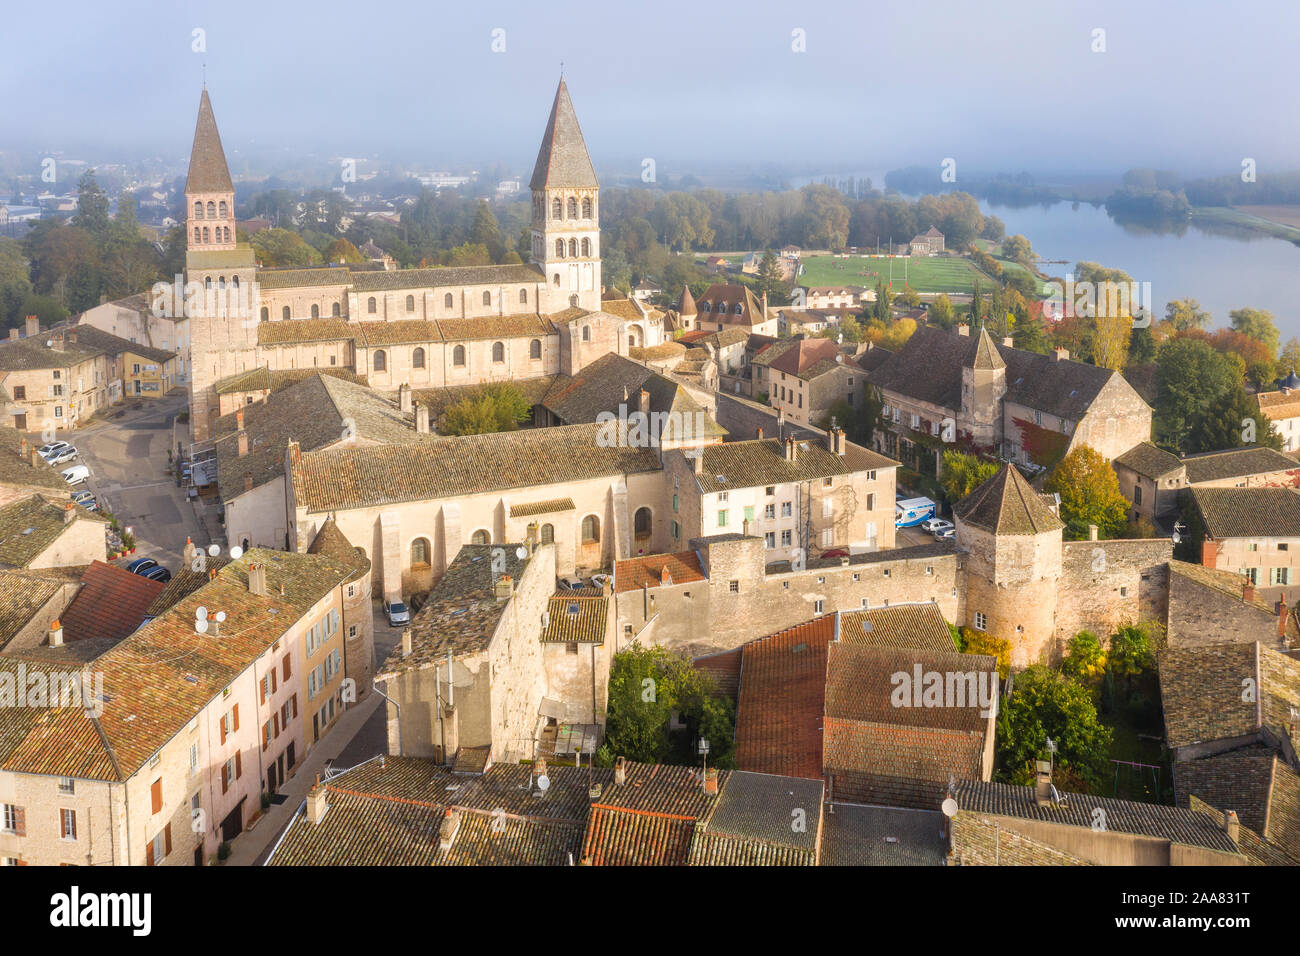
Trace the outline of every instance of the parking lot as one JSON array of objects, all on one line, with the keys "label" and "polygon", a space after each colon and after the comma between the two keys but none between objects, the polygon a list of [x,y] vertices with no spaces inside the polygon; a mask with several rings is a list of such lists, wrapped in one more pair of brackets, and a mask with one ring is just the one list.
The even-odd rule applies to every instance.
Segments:
[{"label": "parking lot", "polygon": [[[87,489],[94,494],[102,511],[111,511],[125,527],[131,528],[137,542],[136,557],[152,557],[174,572],[178,568],[187,537],[202,546],[214,541],[223,544],[214,504],[190,501],[169,470],[168,450],[172,450],[174,418],[186,407],[186,393],[178,392],[157,400],[146,401],[137,409],[128,404],[117,409],[119,416],[95,421],[85,427],[56,437],[74,443],[80,455],[74,460],[57,466],[61,470],[76,464],[87,465],[91,477],[73,490]],[[183,441],[188,442],[188,431],[182,426]]]}]

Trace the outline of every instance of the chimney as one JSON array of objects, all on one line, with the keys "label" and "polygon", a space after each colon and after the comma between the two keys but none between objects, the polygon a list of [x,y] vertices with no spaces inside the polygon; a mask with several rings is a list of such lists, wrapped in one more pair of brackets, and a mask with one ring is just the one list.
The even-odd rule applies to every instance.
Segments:
[{"label": "chimney", "polygon": [[1089,524],[1089,541],[1098,541],[1098,534],[1099,530],[1097,524]]},{"label": "chimney", "polygon": [[1214,568],[1217,562],[1217,544],[1214,540],[1203,540],[1201,558],[1203,566]]},{"label": "chimney", "polygon": [[792,462],[797,461],[798,453],[797,443],[794,437],[790,437],[785,440],[785,460]]},{"label": "chimney", "polygon": [[413,639],[411,629],[408,627],[403,630],[401,639],[402,657],[409,657],[413,651]]},{"label": "chimney", "polygon": [[702,476],[704,472],[703,465],[703,448],[696,448],[692,456],[687,456],[692,458],[693,470],[694,475],[698,476]]},{"label": "chimney", "polygon": [[62,333],[55,333],[50,340],[50,347],[56,351],[64,351],[64,341]]},{"label": "chimney", "polygon": [[626,783],[626,759],[622,756],[617,756],[614,769],[614,785],[621,786]]},{"label": "chimney", "polygon": [[244,410],[242,407],[236,410],[236,425],[238,431],[243,431],[245,427],[245,419]]},{"label": "chimney", "polygon": [[257,564],[250,564],[248,568],[248,589],[250,594],[262,596],[268,596],[265,564]]},{"label": "chimney", "polygon": [[218,574],[218,569],[214,567],[210,567],[208,571],[210,581],[215,580]]},{"label": "chimney", "polygon": [[439,829],[439,848],[443,851],[449,850],[452,846],[461,824],[461,811],[449,807]]},{"label": "chimney", "polygon": [[20,441],[20,458],[25,458],[28,456],[29,446],[26,438],[22,437]]},{"label": "chimney", "polygon": [[36,337],[39,333],[39,321],[37,316],[33,315],[29,315],[25,317],[25,335],[28,337]]},{"label": "chimney", "polygon": [[1053,806],[1052,793],[1052,775],[1050,762],[1039,760],[1036,763],[1036,779],[1035,798],[1038,806]]},{"label": "chimney", "polygon": [[244,489],[245,493],[253,491],[253,478],[251,472],[246,472],[244,476]]},{"label": "chimney", "polygon": [[547,771],[547,762],[545,756],[538,756],[534,763],[533,775],[537,777],[545,776]]},{"label": "chimney", "polygon": [[417,404],[415,407],[415,424],[416,432],[422,434],[428,434],[430,430],[430,424],[429,409],[426,404]]},{"label": "chimney", "polygon": [[514,591],[512,578],[508,575],[503,574],[495,581],[495,599],[498,601],[504,601],[509,599]]},{"label": "chimney", "polygon": [[77,333],[73,330],[69,330],[67,334],[67,341],[69,345],[75,345],[77,341]]},{"label": "chimney", "polygon": [[191,568],[195,557],[198,551],[193,544],[191,538],[187,536],[187,541],[183,551],[183,563],[185,568]]},{"label": "chimney", "polygon": [[399,409],[403,414],[412,412],[412,396],[409,384],[402,384],[398,389]]},{"label": "chimney", "polygon": [[764,437],[764,430],[760,425],[756,430],[756,439],[761,441]]},{"label": "chimney", "polygon": [[1003,338],[1002,341],[1003,346],[1010,348],[1010,347],[1014,347],[1014,341],[1012,336],[1008,335]]},{"label": "chimney", "polygon": [[1065,361],[1070,359],[1070,352],[1063,347],[1058,346],[1054,350],[1055,361]]},{"label": "chimney", "polygon": [[1231,839],[1234,844],[1239,844],[1240,840],[1240,825],[1237,813],[1231,809],[1224,812],[1223,823],[1223,828],[1227,836]]},{"label": "chimney", "polygon": [[321,784],[319,774],[317,774],[315,782],[307,796],[307,818],[309,823],[316,825],[320,823],[327,809],[326,788]]},{"label": "chimney", "polygon": [[43,462],[43,460],[40,456],[37,449],[32,448],[30,452],[31,462],[34,468]]},{"label": "chimney", "polygon": [[710,767],[705,771],[704,782],[704,793],[707,795],[717,795],[718,791],[718,771],[716,767]]},{"label": "chimney", "polygon": [[650,393],[644,388],[640,390],[638,398],[638,411],[646,414],[650,414]]},{"label": "chimney", "polygon": [[76,517],[76,506],[71,502],[67,502],[64,509],[63,522],[66,525],[72,523]]},{"label": "chimney", "polygon": [[1288,607],[1284,597],[1278,601],[1277,628],[1277,636],[1284,639],[1286,635],[1288,615]]},{"label": "chimney", "polygon": [[969,336],[969,324],[962,322],[964,323],[958,323],[957,330],[958,335],[965,336]]},{"label": "chimney", "polygon": [[242,419],[242,410],[238,414],[238,421],[239,427],[237,433],[237,455],[241,457],[248,455],[249,445],[247,433],[243,428]]},{"label": "chimney", "polygon": [[63,628],[60,620],[56,618],[50,625],[48,633],[48,640],[49,646],[54,647],[63,645]]},{"label": "chimney", "polygon": [[1254,585],[1248,580],[1243,584],[1242,593],[1242,598],[1244,602],[1250,602],[1254,601],[1256,595]]},{"label": "chimney", "polygon": [[18,340],[20,336],[20,331],[17,327],[9,329],[9,340]]},{"label": "chimney", "polygon": [[673,582],[672,576],[666,564],[660,571],[659,577],[661,586],[671,586]]}]

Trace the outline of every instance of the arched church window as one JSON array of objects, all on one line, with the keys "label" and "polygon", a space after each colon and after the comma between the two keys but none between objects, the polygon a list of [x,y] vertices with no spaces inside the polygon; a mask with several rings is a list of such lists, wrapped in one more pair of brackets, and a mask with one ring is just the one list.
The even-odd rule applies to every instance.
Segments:
[{"label": "arched church window", "polygon": [[386,371],[386,353],[382,350],[378,350],[374,353],[373,362],[373,369],[377,372],[382,372]]},{"label": "arched church window", "polygon": [[377,302],[375,297],[369,297],[367,304],[367,312],[370,314],[375,314],[377,310]]},{"label": "arched church window", "polygon": [[448,309],[453,308],[454,303],[454,299],[452,293],[446,293],[444,297],[444,307]]},{"label": "arched church window", "polygon": [[495,342],[492,347],[492,360],[496,363],[500,363],[505,361],[504,346],[503,342]]},{"label": "arched church window", "polygon": [[583,257],[590,257],[591,253],[590,240],[589,238],[583,238],[581,242],[581,253]]},{"label": "arched church window", "polygon": [[264,306],[260,311],[260,317],[261,321],[269,321],[269,308]]},{"label": "arched church window", "polygon": [[216,219],[216,206],[214,201],[208,201],[207,206],[207,219]]},{"label": "arched church window", "polygon": [[417,347],[413,352],[412,364],[414,368],[425,368],[425,350],[421,347]]},{"label": "arched church window", "polygon": [[460,345],[455,345],[453,352],[453,366],[462,367],[466,364],[466,352],[464,346]]},{"label": "arched church window", "polygon": [[203,207],[201,202],[195,200],[193,218],[200,220],[203,218]]},{"label": "arched church window", "polygon": [[568,202],[568,218],[576,219],[578,214],[578,207],[576,198],[572,197],[569,197]]},{"label": "arched church window", "polygon": [[290,319],[291,315],[290,307],[286,305],[282,309],[282,319]]},{"label": "arched church window", "polygon": [[226,201],[222,200],[219,204],[219,217],[223,219],[228,218],[228,209]]},{"label": "arched church window", "polygon": [[592,218],[592,201],[589,197],[583,199],[583,218],[588,219]]},{"label": "arched church window", "polygon": [[552,207],[552,219],[558,219],[562,218],[562,204],[560,199],[556,198],[553,202]]},{"label": "arched church window", "polygon": [[540,340],[534,338],[530,343],[530,359],[536,360],[541,358],[542,349]]},{"label": "arched church window", "polygon": [[571,238],[568,245],[569,255],[571,257],[577,257],[577,243],[576,239]]},{"label": "arched church window", "polygon": [[564,258],[564,241],[558,238],[555,242],[555,253],[557,258]]},{"label": "arched church window", "polygon": [[316,319],[320,317],[319,309],[319,305],[313,304],[311,307],[311,318]]},{"label": "arched church window", "polygon": [[491,306],[491,296],[490,292],[486,291],[482,295],[482,304],[485,306]]},{"label": "arched church window", "polygon": [[408,295],[406,298],[406,311],[409,313],[414,312],[415,308],[415,300],[413,295]]},{"label": "arched church window", "polygon": [[527,289],[521,288],[519,291],[519,295],[518,300],[520,304],[527,304],[528,298]]}]

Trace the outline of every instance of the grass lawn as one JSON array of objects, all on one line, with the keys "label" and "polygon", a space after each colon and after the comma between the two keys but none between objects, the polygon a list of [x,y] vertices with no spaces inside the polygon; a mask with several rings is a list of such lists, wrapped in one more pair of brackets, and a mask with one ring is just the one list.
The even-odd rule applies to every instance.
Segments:
[{"label": "grass lawn", "polygon": [[1112,766],[1112,777],[1109,783],[1098,789],[1097,795],[1115,797],[1150,803],[1172,803],[1172,773],[1169,755],[1163,752],[1161,741],[1140,736],[1139,733],[1156,734],[1158,730],[1135,727],[1119,713],[1101,715],[1101,721],[1113,731],[1112,745],[1109,757],[1114,760],[1159,765],[1158,779],[1149,767],[1137,768],[1124,765]]},{"label": "grass lawn", "polygon": [[804,270],[798,280],[799,285],[816,287],[835,286],[856,286],[872,288],[880,281],[890,282],[891,261],[893,272],[893,292],[902,292],[906,270],[907,285],[919,293],[971,293],[977,279],[986,293],[991,289],[992,280],[981,272],[967,259],[952,257],[896,257],[852,256],[848,258],[836,258],[832,256],[817,256],[803,259]]}]

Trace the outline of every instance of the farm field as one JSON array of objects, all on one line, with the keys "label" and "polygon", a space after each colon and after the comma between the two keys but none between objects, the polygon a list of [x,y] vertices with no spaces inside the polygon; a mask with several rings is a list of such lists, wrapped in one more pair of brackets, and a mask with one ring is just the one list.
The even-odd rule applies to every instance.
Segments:
[{"label": "farm field", "polygon": [[[967,259],[954,257],[892,257],[893,291],[902,292],[905,270],[908,286],[920,293],[971,293],[977,280],[987,292],[994,281],[981,272]],[[804,270],[797,281],[802,286],[824,286],[851,285],[872,288],[879,281],[890,282],[891,258],[882,256],[852,256],[844,259],[831,256],[817,256],[803,259]]]}]

